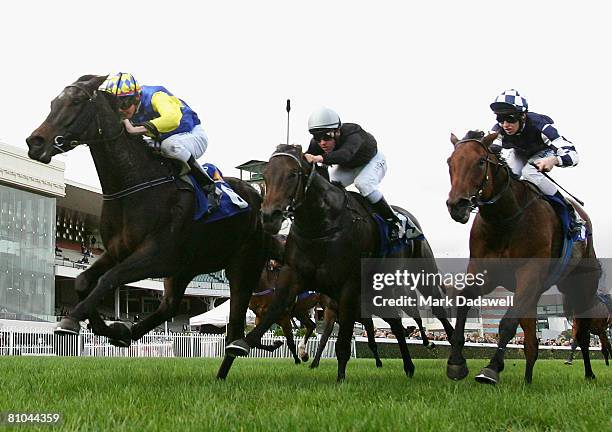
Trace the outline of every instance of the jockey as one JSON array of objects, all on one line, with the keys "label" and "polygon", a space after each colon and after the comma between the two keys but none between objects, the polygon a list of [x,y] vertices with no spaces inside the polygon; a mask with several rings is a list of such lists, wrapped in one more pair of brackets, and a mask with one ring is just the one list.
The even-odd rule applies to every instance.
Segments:
[{"label": "jockey", "polygon": [[554,183],[542,174],[551,170],[556,166],[561,167],[571,167],[576,165],[579,159],[574,145],[560,134],[553,124],[553,120],[548,116],[528,111],[527,101],[515,89],[503,91],[489,106],[496,115],[497,122],[491,130],[498,133],[498,137],[491,146],[492,149],[508,149],[507,164],[514,174],[523,178],[536,185],[543,194],[556,197],[566,204],[570,217],[570,234],[581,233],[581,222],[578,218],[573,207],[558,190]]},{"label": "jockey", "polygon": [[105,82],[101,85],[100,90],[113,94],[118,98],[119,110],[124,118],[123,122],[127,133],[134,135],[145,135],[160,143],[160,150],[162,155],[169,158],[180,160],[188,165],[191,173],[199,184],[209,193],[214,192],[214,182],[196,160],[204,154],[208,145],[208,138],[196,113],[183,101],[175,96],[162,86],[141,86],[130,73],[118,73],[109,75]]},{"label": "jockey", "polygon": [[353,183],[358,190],[372,205],[375,211],[388,221],[390,228],[389,237],[391,241],[395,240],[403,236],[405,232],[402,222],[384,198],[378,187],[385,175],[387,168],[385,156],[377,148],[377,142],[373,136],[354,123],[342,123],[337,113],[331,109],[323,107],[313,112],[310,116],[308,122],[308,129],[313,136],[308,149],[304,156],[309,163],[321,163],[335,166],[330,169],[330,181],[339,182],[345,187]]}]

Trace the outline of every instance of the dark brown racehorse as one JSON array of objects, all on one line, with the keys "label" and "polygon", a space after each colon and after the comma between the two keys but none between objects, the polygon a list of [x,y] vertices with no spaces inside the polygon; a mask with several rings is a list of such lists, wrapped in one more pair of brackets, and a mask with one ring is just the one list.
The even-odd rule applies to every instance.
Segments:
[{"label": "dark brown racehorse", "polygon": [[[225,268],[231,291],[231,306],[227,338],[231,341],[244,336],[245,315],[249,300],[264,266],[267,236],[262,229],[260,211],[261,197],[248,183],[232,178],[225,179],[250,206],[250,210],[233,217],[209,224],[193,221],[194,199],[192,191],[173,177],[175,170],[167,159],[153,155],[140,137],[130,137],[125,133],[114,96],[97,90],[106,77],[87,75],[68,86],[51,103],[51,111],[47,118],[27,139],[29,157],[47,164],[55,154],[68,151],[80,144],[88,144],[97,170],[104,196],[104,202],[100,219],[100,231],[106,252],[76,278],[75,287],[80,301],[67,317],[63,317],[57,332],[79,333],[79,321],[89,319],[94,333],[108,337],[117,346],[128,346],[152,329],[175,315],[188,283],[198,274],[212,272]],[[152,277],[164,279],[164,296],[157,310],[130,328],[122,323],[105,324],[96,309],[104,297],[125,284]],[[234,359],[226,356],[219,373],[223,378]]]},{"label": "dark brown racehorse", "polygon": [[[612,347],[608,335],[609,330],[612,328],[612,315],[606,305],[597,298],[594,298],[592,307],[589,314],[594,318],[591,319],[590,330],[591,334],[599,337],[602,354],[604,358],[606,366],[609,366],[609,359],[612,354]],[[573,357],[577,347],[577,327],[578,329],[576,317],[572,319],[572,334],[573,340],[568,358],[565,362],[567,364],[573,364]]]},{"label": "dark brown racehorse", "polygon": [[[293,356],[295,364],[308,361],[307,343],[316,328],[316,325],[309,316],[314,307],[321,306],[324,310],[324,331],[318,345],[316,354],[309,368],[318,367],[322,353],[332,332],[337,315],[337,304],[328,296],[312,291],[309,295],[299,297],[275,323],[281,327],[286,338],[288,347]],[[270,260],[262,273],[258,289],[254,292],[248,307],[256,314],[255,324],[258,326],[267,312],[273,298],[282,265],[275,260]],[[368,339],[368,345],[374,356],[377,367],[382,367],[374,335],[373,319],[369,319],[358,319],[365,327]],[[299,354],[296,348],[292,330],[292,318],[297,318],[306,330],[303,340],[299,344]]]},{"label": "dark brown racehorse", "polygon": [[[343,380],[350,355],[350,347],[354,323],[360,316],[361,286],[361,258],[377,256],[379,236],[378,228],[369,211],[357,197],[342,188],[332,184],[316,171],[316,166],[305,162],[300,146],[280,145],[271,157],[264,173],[266,194],[262,208],[265,230],[271,233],[277,233],[284,218],[292,218],[293,222],[287,241],[284,266],[279,275],[278,286],[268,312],[260,325],[247,335],[246,339],[238,340],[227,346],[226,351],[236,355],[247,355],[251,347],[257,346],[266,330],[277,320],[295,295],[308,289],[325,294],[338,303],[339,334],[336,344],[336,353],[338,361],[338,381]],[[415,371],[405,339],[405,332],[396,310],[394,317],[385,318],[396,337],[402,356],[405,373],[411,377]],[[400,258],[423,258],[428,264],[428,270],[437,272],[435,259],[427,241],[423,239],[413,241],[413,246],[389,256]],[[444,324],[450,338],[452,327],[446,318],[446,311],[442,307],[434,309],[434,313]],[[405,210],[395,208],[407,216],[418,227],[418,222]]]},{"label": "dark brown racehorse", "polygon": [[[491,152],[489,147],[497,135],[491,134],[483,138],[483,133],[470,132],[462,141],[451,135],[454,150],[448,161],[451,183],[447,205],[452,219],[466,224],[473,208],[479,207],[470,232],[470,260],[467,273],[476,274],[483,271],[483,259],[498,263],[504,270],[489,272],[486,282],[480,289],[473,286],[465,290],[465,297],[475,297],[492,291],[496,286],[501,285],[514,292],[514,305],[508,309],[500,323],[498,350],[489,363],[476,377],[479,382],[496,384],[504,367],[504,351],[520,323],[525,334],[524,347],[526,360],[525,381],[531,383],[533,370],[538,353],[538,341],[536,335],[536,306],[541,294],[549,288],[548,279],[561,253],[563,238],[561,223],[550,204],[542,198],[540,193],[532,184],[515,179],[500,155]],[[587,241],[574,243],[571,259],[568,266],[557,283],[557,287],[577,314],[577,335],[584,358],[585,377],[594,378],[589,359],[589,336],[590,318],[583,315],[589,299],[594,295],[601,271],[594,252],[591,224],[584,210],[576,206],[580,215],[586,222],[589,235]],[[455,333],[451,340],[452,350],[448,363],[447,374],[451,379],[462,379],[469,373],[462,352],[464,341],[464,328],[469,306],[458,307]]]}]

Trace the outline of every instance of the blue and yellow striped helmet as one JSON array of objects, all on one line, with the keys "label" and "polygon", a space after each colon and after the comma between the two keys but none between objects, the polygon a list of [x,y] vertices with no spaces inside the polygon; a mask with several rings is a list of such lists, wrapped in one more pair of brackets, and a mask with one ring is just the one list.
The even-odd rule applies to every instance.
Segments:
[{"label": "blue and yellow striped helmet", "polygon": [[119,97],[134,96],[139,96],[141,92],[141,87],[132,74],[119,72],[120,73],[109,74],[107,78],[100,87],[99,89]]}]

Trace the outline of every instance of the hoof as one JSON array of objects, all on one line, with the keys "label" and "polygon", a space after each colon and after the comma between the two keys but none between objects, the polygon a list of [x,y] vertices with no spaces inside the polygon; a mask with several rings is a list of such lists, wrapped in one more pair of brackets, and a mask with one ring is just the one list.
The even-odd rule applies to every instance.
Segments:
[{"label": "hoof", "polygon": [[309,367],[311,369],[315,369],[319,366],[319,362],[317,361],[313,361]]},{"label": "hoof", "polygon": [[[240,339],[233,342],[228,345],[225,350],[226,355],[229,355],[235,357],[244,357],[248,355],[250,351],[250,347],[244,339]],[[282,341],[281,344],[282,346]]]},{"label": "hoof", "polygon": [[485,384],[490,384],[494,385],[498,383],[499,379],[499,373],[489,368],[483,368],[479,374],[475,378],[477,382]]},{"label": "hoof", "polygon": [[110,331],[117,337],[109,337],[109,342],[114,346],[122,348],[126,348],[131,345],[132,337],[130,328],[125,324],[121,322],[114,322],[109,325]]},{"label": "hoof", "polygon": [[469,373],[469,368],[468,370],[465,360],[462,364],[456,365],[451,364],[447,364],[447,377],[453,380],[461,380],[465,378]]},{"label": "hoof", "polygon": [[573,361],[571,360],[567,360],[563,363],[567,365],[572,365],[573,363]]},{"label": "hoof", "polygon": [[585,379],[588,381],[592,381],[596,379],[595,375],[592,372],[591,374],[585,375]]},{"label": "hoof", "polygon": [[294,364],[296,365],[300,365],[302,363],[300,359],[298,358],[294,358]]},{"label": "hoof", "polygon": [[406,374],[409,378],[413,378],[415,371],[415,366],[413,365],[409,366],[404,368]]},{"label": "hoof", "polygon": [[301,361],[305,363],[306,362],[308,362],[309,358],[309,357],[308,353],[304,353],[301,357]]},{"label": "hoof", "polygon": [[383,365],[381,360],[377,359],[376,362],[376,367],[378,368],[382,368]]},{"label": "hoof", "polygon": [[81,329],[80,324],[78,321],[70,317],[64,317],[60,322],[56,328],[54,329],[54,333],[58,335],[78,335]]},{"label": "hoof", "polygon": [[435,343],[430,341],[428,345],[427,344],[427,348],[428,350],[432,350],[436,348],[436,347]]}]

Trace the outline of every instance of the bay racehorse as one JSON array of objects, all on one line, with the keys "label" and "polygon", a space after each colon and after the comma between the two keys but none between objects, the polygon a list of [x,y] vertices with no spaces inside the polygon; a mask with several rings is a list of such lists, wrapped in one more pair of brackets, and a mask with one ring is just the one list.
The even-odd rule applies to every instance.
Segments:
[{"label": "bay racehorse", "polygon": [[[490,292],[499,285],[514,292],[513,305],[508,308],[499,325],[498,349],[488,364],[476,377],[478,382],[496,384],[499,379],[499,374],[504,368],[504,351],[520,324],[524,332],[524,348],[526,360],[525,379],[527,383],[532,381],[533,370],[538,354],[538,341],[536,335],[536,306],[540,297],[554,282],[550,280],[551,269],[557,269],[563,247],[562,225],[554,210],[533,184],[515,178],[500,154],[490,151],[490,145],[498,135],[492,134],[485,137],[483,132],[470,131],[462,141],[451,135],[454,150],[448,160],[451,188],[446,204],[452,218],[461,223],[468,222],[472,209],[477,207],[478,211],[471,228],[469,244],[470,256],[467,273],[475,275],[484,271],[489,263],[493,263],[495,271],[489,271],[483,286],[472,285],[464,290],[464,296],[473,298]],[[574,242],[567,266],[557,279],[556,285],[565,298],[564,303],[570,305],[577,315],[577,334],[583,356],[586,378],[594,378],[589,358],[589,335],[590,317],[583,313],[596,290],[601,271],[593,246],[592,227],[589,218],[582,208],[576,205],[576,210],[586,222],[587,240]],[[455,332],[451,341],[452,348],[447,367],[447,375],[452,379],[462,379],[469,373],[462,352],[464,344],[464,329],[469,306],[468,302],[458,308]]]},{"label": "bay racehorse", "polygon": [[[590,334],[598,336],[600,343],[601,351],[606,365],[609,366],[609,359],[612,354],[612,346],[608,334],[612,326],[612,314],[606,304],[601,301],[598,296],[593,299],[589,314],[592,317],[590,325]],[[567,364],[572,364],[574,355],[578,345],[577,331],[578,327],[575,316],[572,320],[572,335],[573,339],[570,350],[570,354],[565,362]]]},{"label": "bay racehorse", "polygon": [[[250,348],[258,345],[264,333],[278,318],[297,293],[310,289],[325,294],[338,303],[339,334],[336,344],[336,352],[338,363],[337,381],[344,380],[346,368],[350,355],[350,347],[354,324],[360,314],[361,288],[361,258],[366,257],[376,257],[379,252],[379,233],[377,224],[361,198],[330,182],[316,170],[316,165],[307,163],[303,156],[301,146],[280,145],[272,155],[264,171],[266,194],[262,208],[264,229],[270,233],[277,233],[284,218],[293,219],[286,246],[284,266],[279,275],[278,286],[268,312],[260,324],[243,339],[234,341],[225,350],[236,355],[248,355]],[[423,238],[413,241],[412,246],[389,255],[390,258],[421,258],[428,262],[429,271],[437,272],[435,260],[428,242]],[[393,316],[384,317],[397,339],[402,356],[404,371],[410,378],[414,373],[414,367],[405,339],[405,332],[396,310]],[[452,327],[446,318],[446,312],[442,307],[433,308],[434,314],[442,321],[449,337],[452,335]],[[417,226],[419,222],[406,211],[395,207]],[[427,294],[437,296],[432,292]]]},{"label": "bay racehorse", "polygon": [[[100,180],[104,199],[100,221],[100,231],[106,252],[76,278],[75,287],[80,301],[69,314],[62,319],[56,331],[66,333],[79,333],[79,322],[88,319],[94,332],[107,337],[116,346],[129,346],[132,340],[137,340],[149,331],[175,315],[189,282],[198,274],[213,272],[225,268],[230,287],[231,303],[227,337],[230,341],[243,337],[246,311],[251,294],[256,286],[265,262],[268,236],[263,232],[260,212],[261,198],[254,188],[239,179],[226,178],[227,183],[249,204],[249,211],[208,224],[194,220],[194,195],[191,189],[175,176],[176,170],[168,159],[154,155],[141,137],[128,136],[125,132],[114,96],[97,90],[107,76],[86,75],[68,86],[52,101],[50,114],[26,140],[30,158],[47,164],[55,154],[69,151],[81,144],[88,144]],[[105,296],[111,294],[122,285],[148,278],[164,277],[164,295],[157,310],[129,328],[123,323],[105,324],[96,308]],[[219,372],[219,377],[224,377],[234,358],[226,356]]]},{"label": "bay racehorse", "polygon": [[[310,317],[311,312],[314,308],[319,306],[324,309],[324,329],[314,358],[309,368],[317,368],[324,349],[332,332],[337,316],[337,304],[326,295],[311,291],[307,291],[298,295],[294,302],[290,303],[288,308],[275,323],[281,327],[286,338],[288,347],[294,359],[295,364],[308,361],[309,357],[306,347],[309,340],[316,328],[316,324]],[[268,310],[278,283],[278,278],[282,265],[277,260],[270,260],[263,271],[260,279],[259,286],[252,296],[249,307],[256,315],[255,326],[259,325]],[[377,367],[383,367],[379,356],[374,334],[374,322],[370,319],[358,319],[364,326],[368,339],[368,345],[374,356]],[[306,329],[303,339],[298,346],[299,353],[296,349],[292,328],[293,318],[297,318]]]}]

